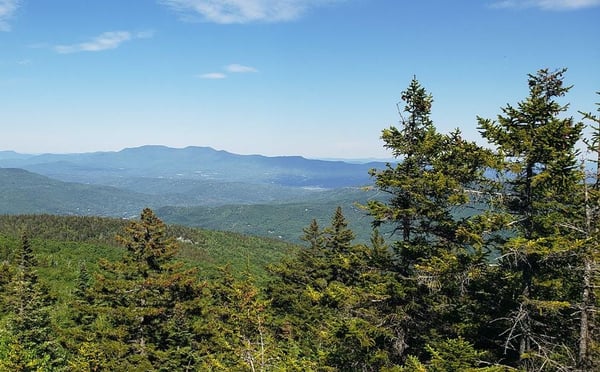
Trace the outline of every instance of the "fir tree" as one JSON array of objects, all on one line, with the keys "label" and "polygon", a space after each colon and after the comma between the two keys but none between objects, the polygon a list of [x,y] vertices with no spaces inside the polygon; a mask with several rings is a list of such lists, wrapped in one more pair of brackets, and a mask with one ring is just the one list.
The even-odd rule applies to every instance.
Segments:
[{"label": "fir tree", "polygon": [[388,195],[386,199],[370,201],[366,206],[375,227],[391,226],[394,237],[398,237],[393,245],[395,270],[403,286],[404,297],[396,299],[406,311],[403,327],[404,343],[411,353],[421,352],[420,357],[428,357],[423,353],[426,343],[437,340],[439,333],[455,337],[465,332],[465,327],[477,328],[468,321],[477,321],[469,307],[470,298],[469,281],[479,275],[486,263],[486,252],[474,249],[472,243],[465,239],[463,232],[472,213],[464,213],[464,218],[457,218],[455,214],[463,208],[473,207],[472,196],[482,194],[483,171],[493,159],[490,153],[471,142],[464,140],[458,130],[446,135],[438,133],[430,117],[433,98],[414,77],[409,86],[401,95],[404,106],[401,112],[400,128],[393,126],[382,131],[384,144],[398,160],[398,164],[387,164],[386,169],[371,171],[377,189]]},{"label": "fir tree", "polygon": [[178,249],[177,243],[166,235],[166,225],[149,209],[143,209],[140,220],[131,222],[117,239],[127,251],[122,262],[102,261],[100,271],[91,287],[83,291],[92,304],[84,307],[93,318],[84,320],[82,326],[94,336],[78,350],[79,356],[75,363],[87,363],[86,360],[98,360],[97,368],[113,370],[153,370],[163,368],[186,370],[196,365],[203,335],[192,332],[194,319],[201,314],[204,299],[201,285],[198,281],[196,271],[183,269],[182,263],[175,260]]},{"label": "fir tree", "polygon": [[212,297],[211,308],[208,321],[203,323],[206,325],[205,333],[210,334],[210,344],[207,355],[202,361],[200,368],[204,370],[240,370],[255,371],[288,370],[294,371],[311,370],[311,362],[295,354],[293,348],[283,347],[283,343],[277,340],[274,332],[272,315],[269,311],[269,301],[263,298],[260,290],[255,284],[252,275],[247,272],[241,272],[241,278],[234,277],[229,267],[221,268],[219,275],[210,284]]},{"label": "fir tree", "polygon": [[314,221],[305,231],[307,240],[312,246],[272,269],[276,277],[268,292],[276,317],[283,320],[279,325],[279,336],[285,341],[286,347],[295,350],[300,359],[308,359],[325,370],[327,366],[340,370],[375,370],[397,363],[403,345],[402,330],[397,326],[399,314],[392,299],[397,298],[399,288],[392,273],[388,271],[390,264],[389,248],[381,241],[381,235],[374,234],[374,247],[351,243],[355,234],[349,229],[341,208],[337,208],[333,216],[331,225],[320,231]]},{"label": "fir tree", "polygon": [[15,273],[6,295],[6,301],[9,313],[6,326],[6,337],[0,349],[4,355],[0,355],[0,369],[5,370],[27,371],[38,370],[53,370],[59,367],[62,360],[59,347],[54,338],[50,315],[50,307],[54,302],[50,296],[47,288],[39,281],[36,269],[37,264],[33,249],[25,232],[21,237],[21,244],[16,256],[16,268]]},{"label": "fir tree", "polygon": [[500,296],[506,300],[502,306],[504,314],[499,320],[505,320],[504,343],[505,351],[515,351],[520,359],[519,364],[528,369],[540,368],[544,365],[556,368],[572,365],[575,345],[570,331],[574,329],[569,311],[572,307],[571,285],[577,282],[565,268],[577,264],[575,259],[577,247],[572,230],[565,224],[579,214],[582,206],[580,202],[581,174],[578,169],[576,144],[580,137],[583,126],[571,117],[559,117],[568,107],[558,103],[557,99],[564,96],[570,88],[563,84],[564,69],[551,72],[545,69],[529,77],[529,96],[515,107],[507,105],[496,120],[478,118],[481,135],[497,148],[504,161],[496,172],[504,177],[505,187],[503,194],[507,222],[504,226],[509,237],[501,247],[500,268],[506,292]]}]

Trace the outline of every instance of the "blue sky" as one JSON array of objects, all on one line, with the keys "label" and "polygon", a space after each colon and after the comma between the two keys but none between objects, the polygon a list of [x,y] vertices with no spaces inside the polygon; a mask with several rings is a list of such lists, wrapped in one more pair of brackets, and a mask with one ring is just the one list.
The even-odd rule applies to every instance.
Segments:
[{"label": "blue sky", "polygon": [[149,144],[161,144],[174,147],[207,146],[243,154],[286,155],[334,158],[389,158],[380,139],[381,129],[398,123],[396,104],[414,74],[434,98],[432,119],[441,132],[460,127],[468,139],[479,140],[475,116],[495,117],[507,103],[515,103],[527,96],[527,74],[542,68],[568,68],[566,83],[575,85],[564,102],[570,102],[573,116],[579,117],[575,110],[595,111],[600,83],[600,0],[419,0],[85,0],[0,0],[0,149],[29,153],[107,151]]}]

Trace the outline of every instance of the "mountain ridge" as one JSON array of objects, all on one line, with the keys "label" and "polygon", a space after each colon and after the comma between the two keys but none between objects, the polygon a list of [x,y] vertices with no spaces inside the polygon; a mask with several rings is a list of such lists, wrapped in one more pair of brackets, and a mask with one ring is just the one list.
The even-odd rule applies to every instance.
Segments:
[{"label": "mountain ridge", "polygon": [[67,182],[93,183],[111,186],[115,179],[126,177],[173,178],[190,179],[207,179],[223,181],[239,181],[249,183],[277,184],[283,186],[332,188],[364,185],[371,182],[367,172],[372,168],[383,167],[384,163],[375,162],[358,164],[339,161],[308,159],[301,156],[282,156],[270,157],[262,155],[241,155],[208,147],[190,146],[183,148],[174,148],[161,145],[146,145],[141,147],[127,148],[119,151],[66,154],[46,154],[26,156],[0,157],[0,167],[20,168]]}]

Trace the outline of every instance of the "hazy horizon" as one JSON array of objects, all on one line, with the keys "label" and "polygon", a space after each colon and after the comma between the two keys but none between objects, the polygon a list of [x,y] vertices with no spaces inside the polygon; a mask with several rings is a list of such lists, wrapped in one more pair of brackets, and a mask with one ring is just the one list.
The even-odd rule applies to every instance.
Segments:
[{"label": "hazy horizon", "polygon": [[236,155],[260,156],[271,157],[295,157],[299,156],[311,160],[339,161],[363,163],[368,162],[379,162],[396,161],[391,154],[387,157],[379,158],[368,157],[364,158],[359,157],[353,158],[323,157],[309,157],[297,154],[275,155],[267,155],[260,153],[240,153],[224,149],[220,149],[210,146],[198,146],[192,145],[180,147],[175,147],[158,144],[148,144],[134,147],[129,147],[113,150],[106,150],[75,152],[21,152],[10,149],[0,149],[0,153],[14,153],[18,155],[29,156],[58,155],[75,155],[101,153],[117,153],[125,150],[138,149],[144,147],[164,147],[169,149],[180,150],[188,148],[209,148],[218,151],[222,151]]},{"label": "hazy horizon", "polygon": [[507,103],[515,104],[527,96],[527,75],[541,68],[556,69],[566,67],[565,83],[574,86],[563,102],[572,104],[567,114],[579,118],[578,110],[596,112],[600,85],[600,50],[596,39],[600,32],[600,0],[423,1],[405,2],[386,0],[154,0],[141,2],[103,1],[56,0],[49,2],[6,0],[0,3],[0,90],[4,92],[0,105],[2,128],[0,148],[21,153],[73,153],[112,151],[155,143],[180,149],[189,146],[211,147],[238,154],[259,154],[267,156],[300,156],[316,159],[386,159],[391,157],[380,139],[381,130],[399,121],[396,103],[414,75],[434,97],[432,120],[441,133],[460,127],[467,139],[482,142],[476,128],[476,116],[494,118]]}]

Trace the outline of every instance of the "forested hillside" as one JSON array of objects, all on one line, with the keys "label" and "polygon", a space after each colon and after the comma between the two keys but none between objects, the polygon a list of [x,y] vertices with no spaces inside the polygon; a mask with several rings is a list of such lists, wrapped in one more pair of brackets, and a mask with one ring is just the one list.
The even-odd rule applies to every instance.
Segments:
[{"label": "forested hillside", "polygon": [[88,215],[122,217],[132,216],[132,211],[141,209],[146,205],[154,205],[154,201],[146,195],[130,191],[117,189],[113,187],[89,185],[77,183],[63,182],[21,169],[13,168],[0,168],[0,214],[40,214],[44,213],[62,215]]},{"label": "forested hillside", "polygon": [[[364,243],[369,241],[372,229],[371,219],[360,205],[365,204],[371,199],[380,198],[384,196],[372,190],[344,188],[331,191],[322,191],[303,201],[284,203],[229,205],[209,207],[205,206],[187,207],[163,207],[156,210],[157,215],[167,223],[178,224],[208,229],[229,231],[252,235],[282,239],[296,244],[301,242],[302,229],[314,219],[319,223],[323,225],[328,223],[331,217],[331,213],[337,206],[342,206],[349,224],[357,236],[357,241]],[[390,228],[387,233],[392,233]]]},{"label": "forested hillside", "polygon": [[[122,248],[114,238],[128,225],[129,220],[83,216],[24,215],[0,216],[0,233],[6,244],[0,248],[2,252],[1,260],[10,261],[13,257],[15,247],[18,247],[21,235],[25,233],[33,246],[39,249],[38,254],[44,262],[56,261],[47,268],[54,273],[55,277],[67,277],[71,274],[61,271],[76,268],[78,264],[85,263],[94,266],[100,258],[116,259],[122,256]],[[246,270],[261,280],[267,278],[266,265],[276,262],[295,251],[299,247],[277,239],[258,238],[251,236],[232,233],[206,230],[178,225],[169,225],[164,227],[166,235],[177,242],[180,248],[178,257],[189,265],[201,268],[205,276],[213,275],[221,267],[229,265],[237,272]]]},{"label": "forested hillside", "polygon": [[[598,325],[600,237],[600,173],[586,174],[586,162],[598,162],[600,153],[600,118],[594,113],[580,113],[580,118],[567,116],[565,70],[542,70],[528,76],[528,96],[501,109],[496,119],[478,118],[478,129],[489,146],[483,147],[462,137],[460,130],[441,134],[430,117],[434,98],[415,77],[402,93],[401,122],[382,131],[383,144],[400,161],[370,170],[374,190],[383,197],[366,199],[362,207],[373,225],[370,242],[358,242],[341,206],[332,210],[326,223],[313,219],[300,232],[304,246],[300,248],[275,241],[168,226],[149,208],[143,209],[139,219],[128,221],[78,217],[23,216],[1,218],[0,315],[0,370],[87,371],[221,370],[226,371],[597,371],[600,364],[600,329]],[[394,231],[391,237],[379,231]]]}]

